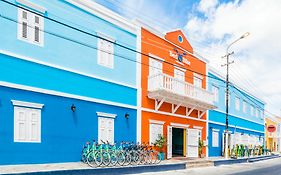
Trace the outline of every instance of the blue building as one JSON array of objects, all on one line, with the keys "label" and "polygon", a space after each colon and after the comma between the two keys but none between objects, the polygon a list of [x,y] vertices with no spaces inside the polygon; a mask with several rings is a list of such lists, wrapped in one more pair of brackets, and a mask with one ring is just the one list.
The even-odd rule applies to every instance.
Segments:
[{"label": "blue building", "polygon": [[[236,86],[230,85],[229,104],[229,138],[228,143],[230,150],[237,144],[241,144],[246,145],[250,147],[260,145],[261,147],[264,143],[264,108],[265,104],[263,101],[244,90]],[[224,137],[226,117],[225,111],[226,107],[226,86],[225,79],[215,71],[213,69],[209,69],[208,76],[210,77],[208,80],[208,89],[213,92],[215,97],[214,101],[217,108],[208,112],[208,131],[209,135],[208,140],[208,148],[209,156],[222,156],[224,148]]]},{"label": "blue building", "polygon": [[0,164],[42,163],[79,161],[81,157],[81,150],[84,143],[93,139],[100,141],[137,141],[137,96],[136,53],[125,48],[126,47],[136,50],[136,28],[132,24],[113,12],[91,1],[75,0],[61,0],[57,1],[41,0],[8,0],[8,2],[0,1],[0,29],[1,33],[0,54]]}]

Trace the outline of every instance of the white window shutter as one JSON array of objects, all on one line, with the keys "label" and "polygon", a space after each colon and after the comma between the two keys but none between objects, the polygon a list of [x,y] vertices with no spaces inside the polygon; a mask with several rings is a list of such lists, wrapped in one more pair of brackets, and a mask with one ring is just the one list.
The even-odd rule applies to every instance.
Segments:
[{"label": "white window shutter", "polygon": [[14,131],[14,137],[15,141],[24,141],[26,139],[27,131],[27,116],[25,111],[18,107],[15,107],[14,110],[14,118],[15,122]]},{"label": "white window shutter", "polygon": [[98,120],[98,142],[101,143],[101,140],[105,142],[108,141],[112,144],[114,143],[114,119],[102,117],[99,117]]},{"label": "white window shutter", "polygon": [[106,119],[101,117],[99,117],[98,120],[98,142],[101,143],[102,143],[101,140],[104,141],[105,141],[106,137],[107,137],[106,128]]},{"label": "white window shutter", "polygon": [[114,54],[113,56],[114,50],[113,43],[107,41],[107,50],[108,54],[107,52],[108,58],[107,62],[108,60],[108,66],[111,68],[115,67],[114,66]]},{"label": "white window shutter", "polygon": [[39,120],[39,116],[40,112],[38,110],[30,109],[30,116],[29,114],[30,118],[30,139],[34,141],[36,141],[40,139],[39,137],[40,133],[38,133],[39,131],[39,124],[40,124]]},{"label": "white window shutter", "polygon": [[108,135],[107,139],[112,145],[114,142],[114,119],[107,119],[108,121]]}]

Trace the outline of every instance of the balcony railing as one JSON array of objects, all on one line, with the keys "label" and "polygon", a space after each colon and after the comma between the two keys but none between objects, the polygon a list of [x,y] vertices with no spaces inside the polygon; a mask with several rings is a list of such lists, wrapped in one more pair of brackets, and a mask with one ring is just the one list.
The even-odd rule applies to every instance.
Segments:
[{"label": "balcony railing", "polygon": [[148,81],[148,91],[151,92],[155,91],[164,90],[170,93],[178,95],[185,97],[187,97],[200,103],[201,102],[211,105],[215,104],[214,103],[214,95],[203,88],[197,87],[189,83],[180,80],[174,77],[161,73],[151,76],[149,76]]}]

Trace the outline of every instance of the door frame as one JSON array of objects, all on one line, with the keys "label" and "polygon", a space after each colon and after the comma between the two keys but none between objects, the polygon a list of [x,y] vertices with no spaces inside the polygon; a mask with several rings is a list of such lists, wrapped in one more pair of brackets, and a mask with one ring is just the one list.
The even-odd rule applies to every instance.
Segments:
[{"label": "door frame", "polygon": [[[177,123],[169,123],[171,124],[167,126],[167,139],[169,136],[169,128],[173,129],[174,128],[184,129],[183,133],[184,132],[186,132],[186,131],[190,125],[183,124]],[[172,149],[170,150],[168,148],[168,144],[170,143],[167,143],[167,160],[168,159],[172,158]],[[184,142],[183,153],[185,153],[183,156],[186,157],[186,138],[185,133],[184,135]],[[170,156],[171,154],[171,157],[168,157],[169,153],[168,152],[169,151],[171,151]],[[172,135],[171,137],[171,145],[172,143]],[[168,142],[168,139],[167,140]]]}]

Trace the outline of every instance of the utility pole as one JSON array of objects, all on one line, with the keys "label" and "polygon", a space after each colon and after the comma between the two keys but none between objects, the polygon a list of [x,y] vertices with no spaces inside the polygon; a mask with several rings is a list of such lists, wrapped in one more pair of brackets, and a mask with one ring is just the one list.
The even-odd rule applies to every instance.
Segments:
[{"label": "utility pole", "polygon": [[229,129],[228,125],[229,121],[228,123],[229,113],[229,65],[235,62],[233,61],[229,62],[229,56],[235,53],[233,52],[230,53],[226,52],[228,53],[222,58],[225,58],[226,56],[227,63],[221,66],[226,66],[226,96],[226,115],[225,128],[224,139],[225,137],[224,142],[224,155],[227,160],[228,157],[228,137]]},{"label": "utility pole", "polygon": [[228,146],[229,148],[228,142],[229,128],[228,124],[229,112],[229,65],[235,62],[233,61],[229,61],[229,56],[235,53],[233,52],[229,53],[229,49],[233,44],[246,37],[251,33],[247,32],[244,34],[239,38],[234,41],[230,44],[228,46],[226,50],[226,55],[221,58],[226,58],[226,64],[225,64],[221,66],[226,66],[226,120],[225,124],[224,143],[224,155],[227,160],[229,156],[228,153]]}]

